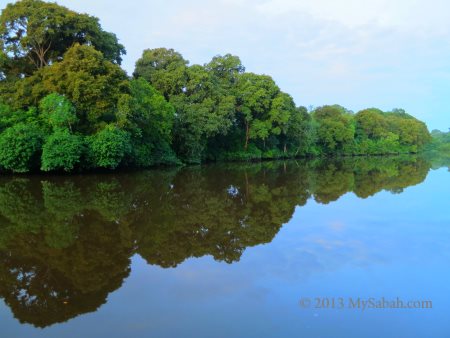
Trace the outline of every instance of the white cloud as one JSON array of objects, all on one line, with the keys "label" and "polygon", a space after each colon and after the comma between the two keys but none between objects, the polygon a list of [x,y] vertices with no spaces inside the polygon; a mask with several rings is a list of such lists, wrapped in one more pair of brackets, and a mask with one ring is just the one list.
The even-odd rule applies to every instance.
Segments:
[{"label": "white cloud", "polygon": [[432,0],[428,1],[416,0],[373,0],[369,1],[351,0],[318,0],[312,1],[280,0],[270,0],[268,1],[256,1],[259,9],[271,15],[298,12],[305,12],[314,17],[325,20],[335,21],[349,27],[355,27],[369,25],[378,25],[384,27],[394,27],[402,29],[426,29],[430,31],[437,32],[449,32],[450,24],[448,18],[448,14],[450,7],[448,1],[440,0]]}]

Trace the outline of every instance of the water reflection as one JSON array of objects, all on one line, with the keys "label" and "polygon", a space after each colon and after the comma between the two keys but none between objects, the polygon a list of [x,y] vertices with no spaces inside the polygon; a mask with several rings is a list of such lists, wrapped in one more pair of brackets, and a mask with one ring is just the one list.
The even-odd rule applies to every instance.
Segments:
[{"label": "water reflection", "polygon": [[69,320],[80,314],[94,311],[104,304],[109,293],[119,288],[130,272],[130,258],[137,253],[150,264],[166,268],[175,267],[188,258],[210,255],[217,261],[237,262],[246,248],[272,241],[282,226],[290,220],[296,207],[305,205],[310,197],[320,203],[327,204],[337,200],[346,192],[354,192],[359,198],[367,198],[382,190],[399,193],[409,186],[421,183],[432,166],[431,161],[416,157],[392,157],[333,160],[324,160],[221,165],[109,175],[96,175],[76,177],[4,177],[0,179],[0,294],[20,322],[42,327]]}]

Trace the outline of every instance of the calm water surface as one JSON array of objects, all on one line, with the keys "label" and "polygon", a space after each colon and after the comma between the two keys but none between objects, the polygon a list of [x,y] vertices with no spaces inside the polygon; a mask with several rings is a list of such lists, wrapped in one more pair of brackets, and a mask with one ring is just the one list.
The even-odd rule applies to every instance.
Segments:
[{"label": "calm water surface", "polygon": [[[391,157],[246,164],[211,165],[203,167],[75,177],[26,176],[0,177],[0,338],[43,337],[48,338],[83,337],[243,337],[335,337],[350,338],[373,337],[450,338],[450,178],[448,164],[415,157]],[[372,297],[376,300],[432,301],[432,309],[351,308],[350,300],[366,300]],[[323,308],[316,308],[318,297]]]}]

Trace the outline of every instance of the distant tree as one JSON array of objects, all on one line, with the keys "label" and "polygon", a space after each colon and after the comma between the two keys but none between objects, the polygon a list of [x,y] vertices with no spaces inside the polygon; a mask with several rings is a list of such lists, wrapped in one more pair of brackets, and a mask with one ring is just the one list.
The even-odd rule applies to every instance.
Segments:
[{"label": "distant tree", "polygon": [[356,137],[360,139],[364,138],[375,139],[379,139],[387,134],[387,121],[382,111],[376,108],[369,108],[371,109],[366,109],[359,112],[355,115],[356,129]]},{"label": "distant tree", "polygon": [[298,107],[290,116],[287,133],[287,142],[291,144],[295,149],[294,156],[301,155],[306,155],[310,152],[312,144],[314,143],[314,138],[311,121],[311,116],[309,115],[306,107]]},{"label": "distant tree", "polygon": [[334,105],[332,106],[324,106],[317,108],[313,111],[312,116],[317,125],[317,138],[318,145],[322,148],[325,153],[343,152],[347,146],[348,146],[354,141],[355,129],[353,117],[348,110],[338,105]]}]

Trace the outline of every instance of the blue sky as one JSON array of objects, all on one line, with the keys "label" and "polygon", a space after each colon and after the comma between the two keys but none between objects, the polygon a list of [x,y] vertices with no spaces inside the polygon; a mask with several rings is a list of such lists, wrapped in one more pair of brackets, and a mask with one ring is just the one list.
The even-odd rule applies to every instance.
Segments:
[{"label": "blue sky", "polygon": [[[450,3],[446,0],[307,0],[154,0],[150,1],[138,0],[117,1],[103,0],[61,0],[57,3],[97,16],[106,30],[115,32],[128,51],[122,66],[131,74],[136,60],[146,48],[167,47],[176,49],[192,63],[207,63],[214,55],[230,53],[240,56],[248,71],[270,74],[283,90],[291,94],[298,105],[313,106],[337,103],[355,111],[374,106],[387,110],[396,107],[401,107],[426,122],[430,129],[438,128],[446,131],[450,126],[449,110],[450,104]],[[3,8],[7,1],[0,0]]]}]

